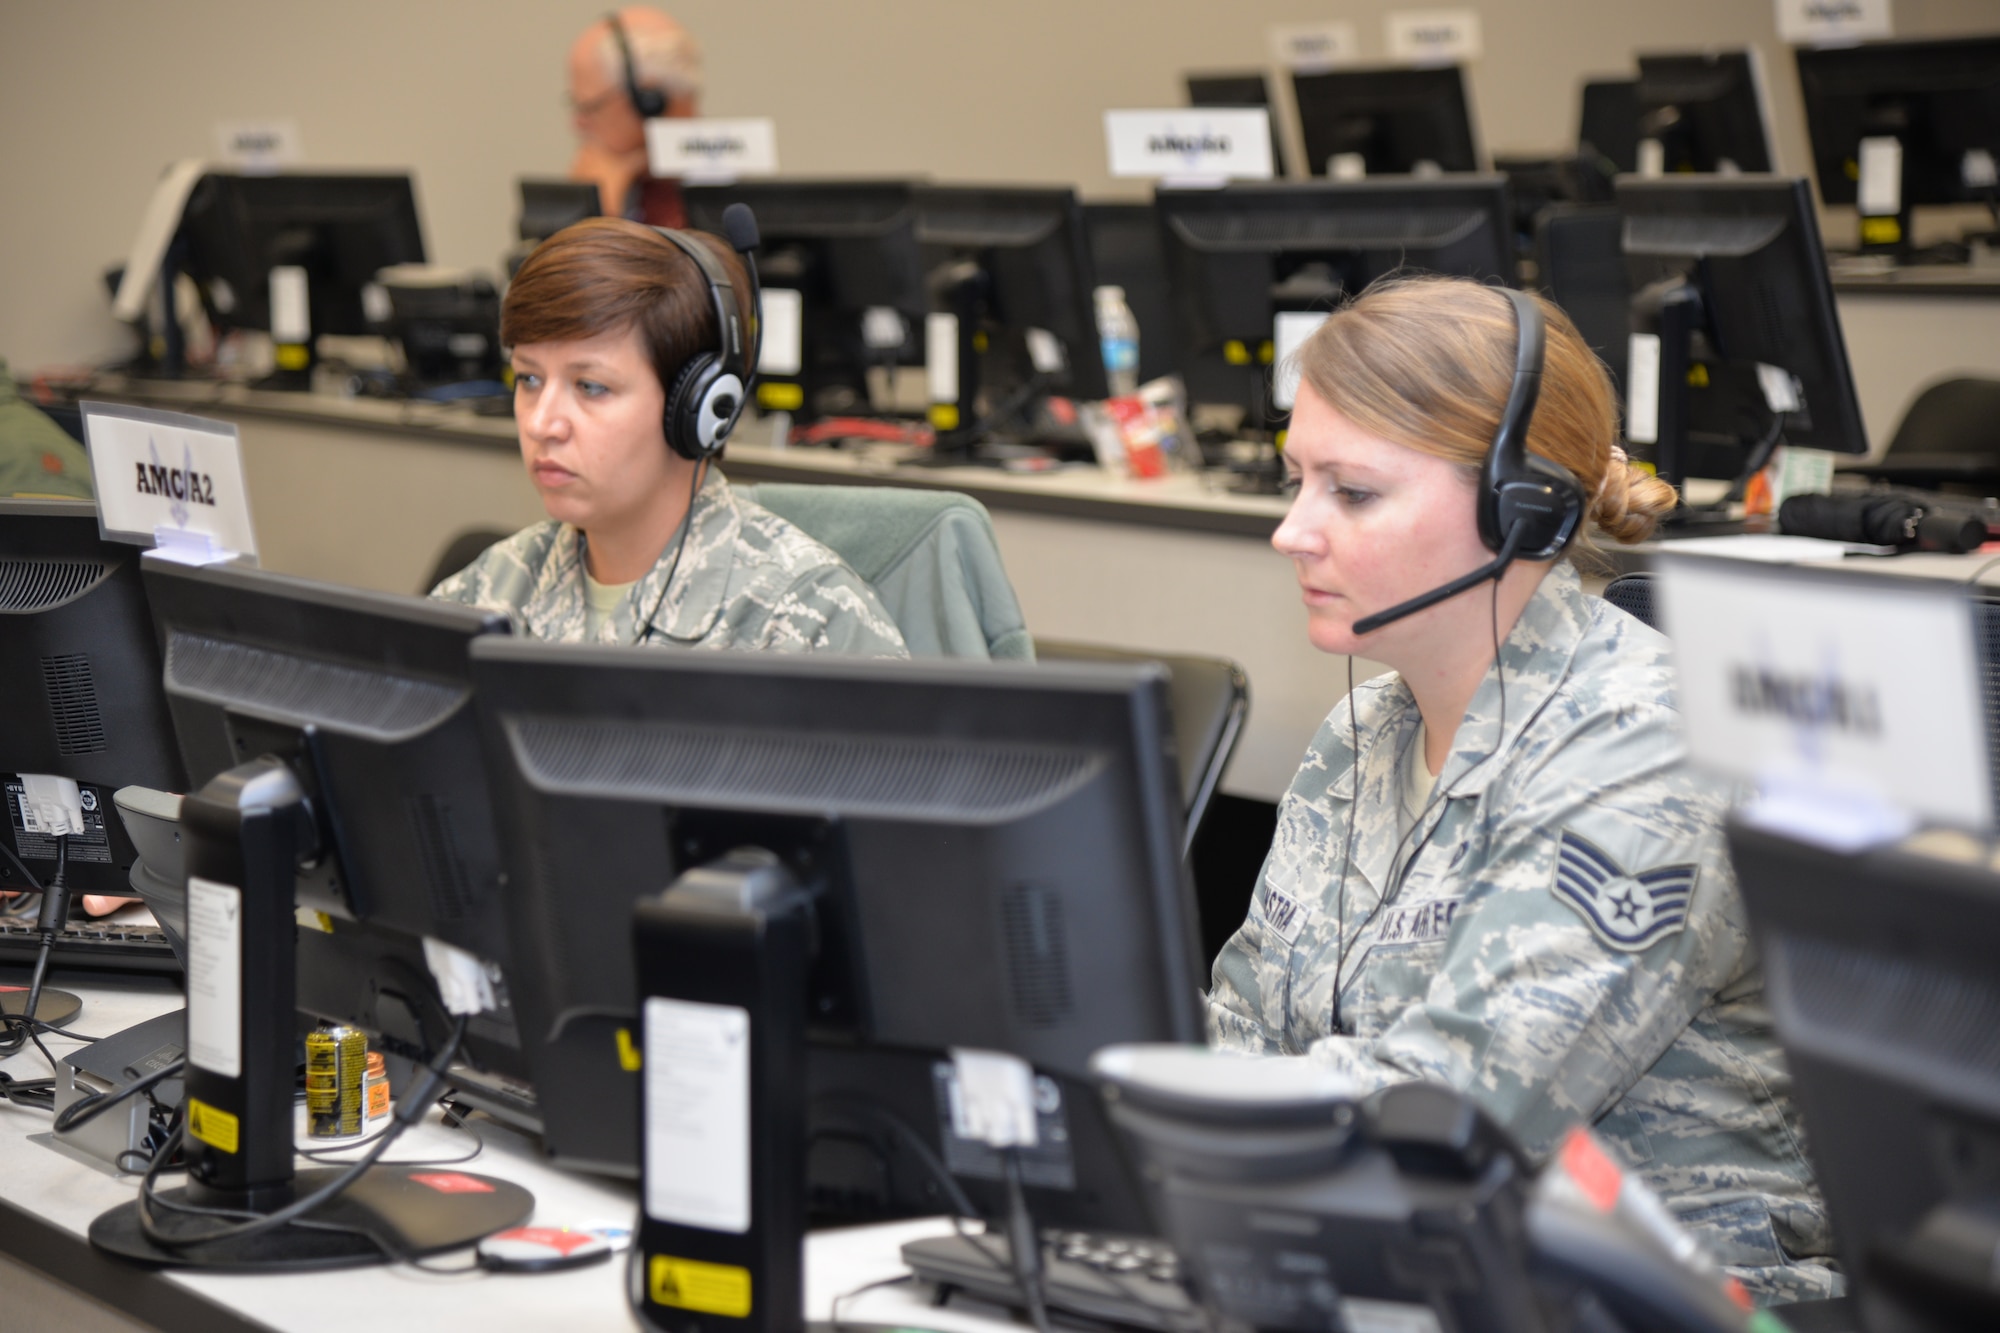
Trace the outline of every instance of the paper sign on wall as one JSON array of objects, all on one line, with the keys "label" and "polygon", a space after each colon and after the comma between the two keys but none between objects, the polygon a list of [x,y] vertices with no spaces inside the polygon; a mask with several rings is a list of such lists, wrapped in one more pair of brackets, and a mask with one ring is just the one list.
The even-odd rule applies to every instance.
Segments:
[{"label": "paper sign on wall", "polygon": [[80,404],[96,492],[101,529],[105,539],[158,548],[163,555],[190,563],[203,563],[256,554],[237,427],[230,423],[144,408],[87,401]]},{"label": "paper sign on wall", "polygon": [[1779,35],[1786,42],[1799,45],[1839,45],[1892,36],[1891,0],[1774,0]]},{"label": "paper sign on wall", "polygon": [[1344,21],[1307,24],[1273,25],[1268,30],[1268,39],[1273,59],[1280,67],[1300,72],[1320,71],[1351,63],[1358,59],[1359,49],[1355,24]]},{"label": "paper sign on wall", "polygon": [[1107,111],[1105,121],[1110,169],[1112,176],[1183,180],[1270,179],[1273,174],[1269,112],[1263,108],[1184,108],[1158,111],[1127,110]]},{"label": "paper sign on wall", "polygon": [[774,174],[778,169],[774,121],[767,118],[727,119],[652,118],[645,122],[650,172],[656,177],[715,181]]},{"label": "paper sign on wall", "polygon": [[299,125],[295,118],[268,120],[223,121],[215,123],[214,130],[218,159],[238,170],[249,173],[273,173],[304,160]]},{"label": "paper sign on wall", "polygon": [[1465,9],[1392,12],[1385,19],[1385,38],[1388,51],[1393,59],[1419,64],[1436,64],[1469,61],[1478,58],[1482,51],[1482,33],[1478,11]]}]

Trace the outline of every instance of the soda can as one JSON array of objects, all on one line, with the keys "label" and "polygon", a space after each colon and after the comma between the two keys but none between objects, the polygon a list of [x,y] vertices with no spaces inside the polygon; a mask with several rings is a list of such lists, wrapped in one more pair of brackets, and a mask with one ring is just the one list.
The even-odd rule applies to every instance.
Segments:
[{"label": "soda can", "polygon": [[357,1137],[362,1133],[367,1046],[365,1033],[339,1024],[322,1024],[305,1037],[308,1137],[316,1139],[339,1139]]}]

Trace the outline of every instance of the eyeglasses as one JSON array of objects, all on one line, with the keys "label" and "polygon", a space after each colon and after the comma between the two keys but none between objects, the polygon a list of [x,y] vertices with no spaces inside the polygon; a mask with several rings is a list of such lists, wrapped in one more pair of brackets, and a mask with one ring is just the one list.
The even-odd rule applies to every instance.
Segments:
[{"label": "eyeglasses", "polygon": [[574,115],[586,117],[595,115],[617,100],[625,96],[623,89],[614,88],[594,97],[581,101],[567,95],[562,98],[562,103]]}]

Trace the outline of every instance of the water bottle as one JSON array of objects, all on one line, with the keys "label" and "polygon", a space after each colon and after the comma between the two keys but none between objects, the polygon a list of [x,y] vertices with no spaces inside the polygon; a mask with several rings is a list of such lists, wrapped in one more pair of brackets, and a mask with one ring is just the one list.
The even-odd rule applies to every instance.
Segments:
[{"label": "water bottle", "polygon": [[1103,359],[1111,396],[1126,396],[1136,393],[1139,381],[1139,332],[1137,322],[1126,302],[1123,287],[1107,285],[1095,288],[1095,306]]}]

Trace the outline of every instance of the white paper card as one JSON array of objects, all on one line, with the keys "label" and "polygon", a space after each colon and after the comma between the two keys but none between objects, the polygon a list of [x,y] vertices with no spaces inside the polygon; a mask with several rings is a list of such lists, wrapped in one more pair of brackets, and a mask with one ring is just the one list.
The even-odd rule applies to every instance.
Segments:
[{"label": "white paper card", "polygon": [[1673,642],[1680,703],[1692,761],[1723,775],[1785,789],[1836,792],[1900,809],[1919,819],[1979,830],[1991,824],[1992,810],[1973,608],[1963,585],[1818,567],[1769,565],[1675,553],[1670,547],[1658,556],[1665,623]]},{"label": "white paper card", "polygon": [[954,1047],[951,1052],[955,1076],[950,1088],[953,1128],[958,1137],[1000,1148],[1035,1145],[1038,1141],[1033,1068],[1025,1061],[1010,1053]]},{"label": "white paper card", "polygon": [[744,1008],[649,996],[643,1010],[644,1135],[644,1203],[649,1218],[738,1235],[751,1226],[750,1093],[750,1016]]},{"label": "white paper card", "polygon": [[1115,177],[1162,179],[1270,179],[1273,175],[1269,113],[1265,108],[1185,108],[1170,110],[1115,110],[1104,113],[1110,172]]},{"label": "white paper card", "polygon": [[1026,346],[1033,369],[1040,374],[1055,375],[1063,372],[1067,364],[1062,343],[1056,335],[1046,329],[1030,327],[1024,333]]},{"label": "white paper card", "polygon": [[956,403],[959,392],[958,367],[958,321],[956,316],[948,312],[933,312],[926,316],[925,335],[926,375],[929,399],[934,403]]},{"label": "white paper card", "polygon": [[86,832],[81,791],[76,781],[67,777],[24,773],[17,776],[23,787],[20,801],[23,827],[26,831],[49,837],[80,835]]},{"label": "white paper card", "polygon": [[302,143],[298,120],[289,118],[266,120],[237,120],[215,122],[214,130],[218,160],[246,173],[272,173],[303,160]]},{"label": "white paper card", "polygon": [[1274,360],[1273,405],[1288,412],[1294,404],[1300,373],[1296,360],[1297,349],[1328,319],[1328,312],[1288,312],[1277,312],[1274,319],[1273,340]]},{"label": "white paper card", "polygon": [[1893,32],[1890,0],[1774,0],[1777,26],[1781,40],[1794,45],[1844,45],[1867,39],[1889,37]]},{"label": "white paper card", "polygon": [[241,889],[191,875],[187,887],[187,1056],[191,1063],[219,1076],[241,1077]]},{"label": "white paper card", "polygon": [[256,551],[236,425],[230,423],[142,408],[85,401],[81,406],[103,532],[107,539],[154,546],[158,531],[171,530],[204,536],[222,550],[254,558]]},{"label": "white paper card", "polygon": [[1858,156],[1857,209],[1862,216],[1893,216],[1901,211],[1901,182],[1903,162],[1903,145],[1896,136],[1870,136],[1860,139]]},{"label": "white paper card", "polygon": [[1339,1302],[1342,1319],[1349,1333],[1443,1333],[1435,1312],[1427,1305],[1353,1297],[1342,1297]]},{"label": "white paper card", "polygon": [[496,996],[486,966],[476,955],[442,940],[426,936],[422,942],[424,957],[447,1010],[456,1015],[471,1015],[487,1012],[496,1008]]},{"label": "white paper card", "polygon": [[1397,60],[1425,64],[1460,62],[1478,59],[1482,50],[1482,32],[1479,13],[1471,8],[1392,12],[1385,17],[1385,41],[1390,56]]},{"label": "white paper card", "polygon": [[1664,143],[1656,138],[1646,138],[1639,141],[1636,154],[1636,175],[1647,178],[1657,178],[1664,175]]},{"label": "white paper card", "polygon": [[762,374],[794,376],[801,372],[803,353],[803,295],[797,290],[767,287],[762,290],[760,313],[762,323],[757,371]]},{"label": "white paper card", "polygon": [[740,177],[771,175],[778,170],[774,121],[767,118],[726,119],[652,118],[645,122],[650,172],[656,177],[698,180],[726,180]]},{"label": "white paper card", "polygon": [[1769,410],[1775,414],[1797,412],[1802,406],[1800,386],[1796,378],[1783,368],[1763,363],[1757,363],[1756,370],[1758,381]]},{"label": "white paper card", "polygon": [[307,342],[311,335],[308,283],[306,269],[297,266],[281,265],[269,269],[269,308],[272,340],[277,343],[301,344]]},{"label": "white paper card", "polygon": [[1628,351],[1626,421],[1626,440],[1637,445],[1657,443],[1661,366],[1661,340],[1656,334],[1634,333],[1629,336]]},{"label": "white paper card", "polygon": [[1281,67],[1299,72],[1314,72],[1352,63],[1360,56],[1355,24],[1345,21],[1331,21],[1318,23],[1273,25],[1267,29],[1270,50],[1274,61]]}]

